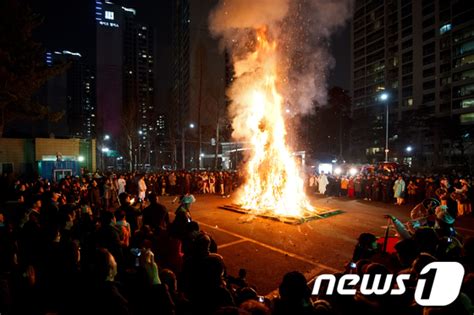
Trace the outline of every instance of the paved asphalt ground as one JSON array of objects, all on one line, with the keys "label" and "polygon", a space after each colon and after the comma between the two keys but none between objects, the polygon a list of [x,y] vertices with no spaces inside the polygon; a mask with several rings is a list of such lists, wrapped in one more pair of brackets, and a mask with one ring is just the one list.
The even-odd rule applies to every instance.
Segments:
[{"label": "paved asphalt ground", "polygon": [[[299,225],[291,225],[276,221],[220,209],[219,206],[232,203],[234,199],[210,195],[195,195],[197,201],[191,207],[192,218],[199,223],[202,229],[211,234],[218,244],[218,253],[224,257],[228,273],[236,276],[240,268],[246,268],[248,283],[255,285],[259,294],[269,295],[276,290],[285,273],[294,270],[302,272],[309,280],[321,273],[342,271],[346,263],[350,261],[356,240],[360,233],[369,232],[383,237],[387,221],[383,215],[389,213],[396,216],[402,221],[408,220],[411,206],[399,206],[367,201],[319,196],[310,197],[312,204],[319,209],[328,210],[341,210],[344,212],[324,219],[313,220]],[[459,232],[465,235],[474,235],[474,217],[460,218],[456,224]],[[173,213],[178,204],[172,203],[173,197],[164,197],[160,200]]]}]

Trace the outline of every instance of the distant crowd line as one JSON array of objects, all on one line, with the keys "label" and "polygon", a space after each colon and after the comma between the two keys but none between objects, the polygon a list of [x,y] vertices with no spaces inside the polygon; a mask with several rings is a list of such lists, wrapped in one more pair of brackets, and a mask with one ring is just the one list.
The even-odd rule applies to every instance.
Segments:
[{"label": "distant crowd line", "polygon": [[334,197],[345,197],[365,200],[368,201],[376,201],[401,205],[406,204],[411,205],[415,205],[426,199],[440,199],[443,205],[447,205],[458,216],[472,213],[472,204],[474,201],[474,192],[470,176],[465,176],[458,174],[449,176],[441,175],[413,175],[394,172],[382,172],[378,173],[360,174],[349,176],[330,174],[312,174],[307,177],[307,188],[310,193],[316,193]]}]

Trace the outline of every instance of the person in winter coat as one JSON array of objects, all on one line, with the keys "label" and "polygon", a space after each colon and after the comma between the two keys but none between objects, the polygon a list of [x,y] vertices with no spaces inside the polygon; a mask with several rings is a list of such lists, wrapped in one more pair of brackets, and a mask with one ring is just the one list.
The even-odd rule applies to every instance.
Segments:
[{"label": "person in winter coat", "polygon": [[405,195],[405,190],[406,186],[405,182],[402,177],[403,176],[399,176],[397,180],[395,182],[393,187],[394,193],[394,197],[395,197],[397,201],[396,202],[397,205],[402,205],[404,201]]}]

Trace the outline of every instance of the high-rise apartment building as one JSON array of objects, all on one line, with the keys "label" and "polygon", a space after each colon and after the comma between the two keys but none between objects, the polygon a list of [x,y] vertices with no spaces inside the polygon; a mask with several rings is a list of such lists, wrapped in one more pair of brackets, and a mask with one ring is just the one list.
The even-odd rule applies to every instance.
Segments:
[{"label": "high-rise apartment building", "polygon": [[[190,0],[176,0],[173,9],[173,17],[172,21],[173,27],[172,49],[173,53],[172,80],[172,108],[169,112],[170,131],[170,138],[172,139],[171,150],[173,153],[172,164],[178,165],[178,155],[177,153],[178,141],[184,142],[185,135],[184,134],[191,119],[189,114],[190,110],[190,17]],[[181,150],[186,147],[184,143],[180,143]],[[184,162],[180,161],[180,165]]]},{"label": "high-rise apartment building", "polygon": [[124,48],[125,16],[135,14],[132,12],[126,11],[121,7],[108,2],[104,2],[97,0],[96,3],[96,60],[97,82],[97,113],[98,137],[100,138],[106,135],[112,136],[115,141],[119,138],[122,127],[121,121],[123,106],[123,92],[124,60],[123,54]]},{"label": "high-rise apartment building", "polygon": [[137,21],[135,10],[118,5],[111,2],[96,0],[97,50],[97,87],[98,121],[101,137],[109,136],[107,141],[117,150],[127,152],[131,149],[133,155],[128,157],[137,167],[142,168],[147,164],[152,164],[157,128],[157,110],[154,95],[154,87],[155,73],[154,69],[155,55],[155,36],[152,28]]},{"label": "high-rise apartment building", "polygon": [[[441,0],[357,0],[355,6],[352,28],[352,92],[353,100],[352,115],[354,122],[352,133],[352,155],[362,161],[384,161],[386,122],[386,105],[389,110],[389,160],[416,164],[430,167],[464,163],[474,155],[472,147],[474,134],[471,130],[474,123],[474,18],[474,2],[466,0],[445,1]],[[382,93],[387,93],[388,99],[379,98]]]},{"label": "high-rise apartment building", "polygon": [[[175,156],[174,164],[179,166],[192,167],[204,167],[208,165],[204,160],[210,153],[215,151],[211,144],[211,139],[215,137],[218,119],[224,117],[226,102],[225,96],[226,82],[226,62],[224,50],[220,49],[218,39],[212,37],[209,31],[208,18],[211,11],[218,2],[214,0],[204,0],[200,1],[188,0],[176,0],[173,7],[173,36],[172,43],[173,47],[172,92],[172,105],[167,116],[170,124],[171,137],[173,141]],[[182,151],[187,151],[184,155]]]},{"label": "high-rise apartment building", "polygon": [[54,112],[63,112],[62,118],[58,121],[48,121],[44,123],[36,124],[40,128],[36,131],[36,135],[46,134],[57,137],[67,137],[90,138],[95,137],[95,75],[92,67],[84,62],[80,53],[63,50],[63,51],[46,52],[46,62],[48,65],[59,64],[63,64],[67,67],[64,72],[48,80],[48,81],[40,93],[40,98],[42,102],[48,105],[49,111]]}]

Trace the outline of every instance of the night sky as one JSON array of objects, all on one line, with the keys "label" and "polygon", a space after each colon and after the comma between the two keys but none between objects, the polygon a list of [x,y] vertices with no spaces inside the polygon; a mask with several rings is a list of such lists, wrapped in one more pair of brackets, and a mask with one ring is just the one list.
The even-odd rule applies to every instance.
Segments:
[{"label": "night sky", "polygon": [[350,74],[351,62],[350,39],[350,24],[348,23],[344,29],[342,29],[333,35],[331,45],[332,54],[336,61],[336,65],[331,74],[328,84],[330,86],[338,86],[343,88],[349,91],[350,85]]},{"label": "night sky", "polygon": [[[52,0],[39,1],[31,0],[26,0],[35,12],[44,17],[44,22],[35,35],[38,41],[42,42],[45,48],[49,50],[69,50],[81,53],[87,62],[94,62],[95,29],[94,10],[95,0],[70,0],[66,1]],[[112,1],[115,3],[137,9],[137,19],[142,22],[154,26],[158,32],[159,44],[169,49],[171,44],[171,0],[150,0],[132,1]],[[328,86],[340,86],[346,89],[350,88],[350,28],[348,26],[334,34],[331,47],[333,55],[336,61],[336,65],[332,72],[328,82]]]}]

